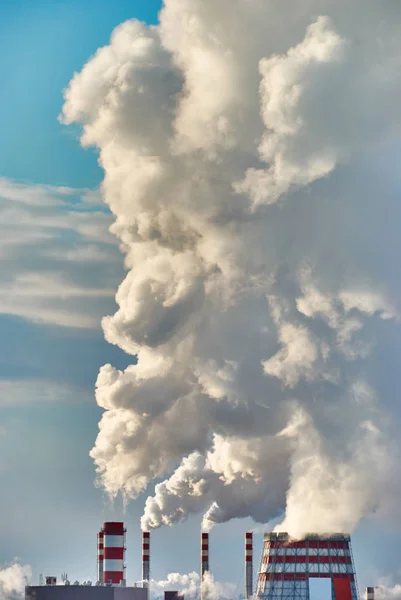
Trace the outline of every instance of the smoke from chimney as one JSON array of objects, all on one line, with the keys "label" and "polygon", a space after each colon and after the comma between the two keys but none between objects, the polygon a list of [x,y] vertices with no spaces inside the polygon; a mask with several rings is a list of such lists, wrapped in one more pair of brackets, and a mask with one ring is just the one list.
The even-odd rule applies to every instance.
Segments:
[{"label": "smoke from chimney", "polygon": [[399,350],[395,332],[400,320],[399,258],[401,251],[398,167],[393,157],[401,121],[399,58],[401,51],[401,27],[392,2],[354,0],[351,12],[347,1],[238,0],[234,12],[231,0],[165,0],[158,27],[148,27],[132,19],[114,30],[109,45],[101,48],[72,80],[64,95],[63,122],[83,124],[82,146],[97,146],[104,175],[102,194],[115,219],[111,230],[120,240],[127,273],[116,294],[117,312],[101,321],[106,340],[133,356],[132,365],[122,372],[107,364],[101,368],[96,385],[96,401],[104,410],[92,455],[100,482],[111,497],[121,492],[126,500],[137,497],[155,478],[164,478],[147,501],[142,521],[143,530],[183,521],[192,513],[203,512],[205,530],[217,523],[248,516],[263,523],[284,510],[283,528],[296,537],[308,532],[352,531],[363,515],[394,516],[399,509],[399,413],[395,401]]}]

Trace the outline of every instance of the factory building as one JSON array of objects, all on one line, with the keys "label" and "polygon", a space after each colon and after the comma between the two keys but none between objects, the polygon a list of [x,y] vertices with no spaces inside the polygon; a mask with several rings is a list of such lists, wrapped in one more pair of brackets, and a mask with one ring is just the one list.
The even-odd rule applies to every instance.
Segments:
[{"label": "factory building", "polygon": [[[323,578],[330,579],[332,600],[359,600],[350,536],[342,534],[328,536],[310,535],[300,540],[295,540],[286,533],[266,533],[264,537],[261,559],[254,593],[253,533],[247,532],[244,539],[244,591],[246,600],[309,600],[309,581],[313,578]],[[97,537],[97,566],[98,580],[95,586],[88,582],[80,586],[77,581],[72,585],[64,579],[65,585],[57,585],[56,577],[46,577],[46,585],[26,587],[25,600],[149,600],[150,564],[150,535],[147,531],[142,533],[142,579],[139,587],[126,587],[125,544],[125,528],[122,522],[106,522]],[[200,542],[200,571],[201,583],[210,569],[209,550],[209,534],[202,531]],[[165,600],[185,600],[179,591],[165,590],[164,595]],[[366,600],[374,600],[374,588],[370,587],[366,589]],[[207,596],[201,584],[199,594],[202,600],[207,600]]]},{"label": "factory building", "polygon": [[54,586],[44,585],[42,586],[27,586],[25,593],[25,600],[146,600],[147,596],[147,590],[143,588],[137,587],[99,586],[75,585],[58,585]]}]

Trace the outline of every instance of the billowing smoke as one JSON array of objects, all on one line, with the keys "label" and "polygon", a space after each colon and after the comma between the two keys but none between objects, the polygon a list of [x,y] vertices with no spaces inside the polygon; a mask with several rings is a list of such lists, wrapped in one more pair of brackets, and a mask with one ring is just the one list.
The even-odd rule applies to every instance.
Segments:
[{"label": "billowing smoke", "polygon": [[15,600],[23,598],[24,596],[25,587],[31,577],[31,570],[29,566],[19,564],[17,561],[5,566],[0,567],[0,600]]},{"label": "billowing smoke", "polygon": [[165,0],[158,27],[148,27],[134,20],[123,23],[73,79],[65,93],[63,122],[83,124],[82,145],[97,147],[104,172],[103,195],[115,218],[112,231],[120,240],[128,274],[117,291],[118,312],[102,319],[106,339],[137,359],[123,373],[106,364],[99,372],[96,394],[98,404],[105,410],[92,454],[100,481],[111,497],[121,492],[126,499],[134,498],[156,478],[164,478],[146,504],[141,526],[147,529],[184,520],[192,513],[204,512],[204,527],[248,515],[262,524],[285,509],[283,528],[294,534],[351,530],[364,515],[388,516],[397,511],[399,442],[396,433],[401,421],[394,390],[400,301],[399,257],[401,252],[398,161],[401,120],[401,7],[398,0],[304,0],[235,0],[197,0]]},{"label": "billowing smoke", "polygon": [[401,584],[396,584],[393,586],[389,586],[385,585],[379,585],[375,587],[375,598],[378,600],[401,600]]},{"label": "billowing smoke", "polygon": [[196,599],[200,598],[200,593],[202,590],[202,598],[209,600],[231,600],[237,597],[236,588],[233,584],[227,583],[223,583],[215,581],[211,573],[206,573],[203,578],[201,584],[199,574],[195,572],[186,574],[170,573],[164,581],[151,580],[150,587],[151,597],[156,599],[164,596],[164,591],[167,589],[178,591],[185,597]]}]

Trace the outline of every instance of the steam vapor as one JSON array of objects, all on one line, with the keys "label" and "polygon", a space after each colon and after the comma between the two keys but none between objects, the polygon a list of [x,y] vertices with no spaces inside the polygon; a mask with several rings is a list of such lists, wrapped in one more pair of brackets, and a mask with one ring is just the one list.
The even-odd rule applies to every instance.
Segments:
[{"label": "steam vapor", "polygon": [[397,584],[390,586],[383,584],[379,584],[375,589],[375,597],[379,600],[400,600],[401,596],[401,585]]},{"label": "steam vapor", "polygon": [[121,373],[110,365],[101,367],[96,386],[97,403],[105,410],[92,454],[101,484],[112,497],[121,492],[126,499],[135,498],[156,478],[165,477],[146,502],[142,523],[143,530],[184,521],[191,513],[204,512],[204,528],[246,515],[263,524],[284,509],[282,528],[295,535],[351,530],[363,516],[393,517],[398,508],[400,415],[389,380],[394,384],[400,302],[399,258],[401,254],[398,157],[401,120],[401,6],[397,0],[305,0],[188,0],[165,0],[158,27],[148,27],[134,20],[123,23],[72,80],[66,92],[62,121],[83,125],[82,146],[97,146],[104,173],[103,195],[115,218],[111,231],[119,238],[127,273],[116,294],[119,310],[102,321],[105,338],[138,360]]},{"label": "steam vapor", "polygon": [[18,600],[24,596],[25,585],[27,585],[28,581],[31,577],[31,568],[28,566],[19,564],[18,562],[14,562],[8,565],[0,567],[0,600]]},{"label": "steam vapor", "polygon": [[162,597],[165,589],[173,589],[179,591],[184,597],[195,598],[200,598],[200,588],[202,592],[202,598],[209,600],[217,600],[221,599],[228,600],[232,600],[237,597],[236,588],[233,584],[216,582],[212,574],[208,573],[205,574],[201,584],[199,574],[195,572],[186,574],[172,573],[168,574],[166,579],[161,581],[151,580],[150,585],[151,596],[156,599]]}]

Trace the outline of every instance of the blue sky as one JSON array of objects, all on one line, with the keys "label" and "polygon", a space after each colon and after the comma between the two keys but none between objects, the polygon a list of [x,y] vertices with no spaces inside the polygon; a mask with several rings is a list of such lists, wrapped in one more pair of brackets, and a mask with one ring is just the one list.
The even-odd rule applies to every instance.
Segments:
[{"label": "blue sky", "polygon": [[0,101],[1,119],[0,161],[3,175],[33,182],[76,187],[95,187],[102,177],[93,151],[83,152],[77,143],[77,131],[65,129],[57,120],[62,104],[62,92],[69,82],[73,73],[79,70],[88,59],[101,46],[106,44],[114,27],[127,19],[135,17],[148,23],[155,23],[161,2],[157,0],[131,0],[112,2],[105,0],[67,0],[54,2],[21,0],[5,1],[0,4],[1,36],[0,74],[2,82],[2,92]]},{"label": "blue sky", "polygon": [[[121,518],[121,505],[114,509],[104,505],[103,493],[94,487],[94,468],[88,453],[96,436],[100,411],[93,399],[94,384],[100,364],[110,362],[123,369],[130,361],[120,350],[104,341],[100,328],[84,330],[34,322],[16,315],[1,314],[0,378],[6,383],[0,403],[0,421],[3,433],[0,437],[1,478],[0,513],[0,562],[6,562],[16,557],[32,565],[35,579],[42,572],[67,570],[77,578],[94,577],[96,530],[105,518]],[[57,119],[62,106],[62,93],[72,76],[100,46],[107,43],[113,28],[126,19],[134,16],[155,23],[160,3],[149,0],[116,2],[101,1],[14,1],[0,3],[0,73],[2,84],[0,99],[0,176],[25,184],[96,188],[103,177],[94,151],[82,151],[77,140],[78,131],[61,126]],[[129,507],[126,519],[138,523],[141,509]],[[50,395],[44,390],[50,382],[55,386]]]},{"label": "blue sky", "polygon": [[[3,0],[0,5],[0,177],[22,186],[21,221],[33,213],[29,198],[44,191],[36,186],[48,186],[46,193],[56,204],[43,203],[39,219],[51,221],[51,259],[45,252],[44,232],[21,252],[13,250],[7,269],[22,268],[24,275],[14,292],[29,299],[21,302],[14,296],[15,310],[10,309],[5,301],[0,316],[0,490],[0,563],[19,557],[22,562],[32,565],[35,579],[41,573],[58,574],[66,570],[74,579],[95,578],[96,531],[103,520],[123,518],[128,528],[128,571],[130,579],[139,578],[140,535],[139,524],[144,497],[130,504],[124,515],[120,501],[113,508],[105,501],[102,491],[94,487],[94,467],[88,454],[93,445],[101,412],[93,400],[93,389],[99,367],[109,362],[122,370],[131,360],[117,348],[106,343],[100,328],[90,324],[91,306],[76,312],[83,321],[76,327],[65,327],[62,312],[50,311],[46,299],[41,298],[35,306],[41,318],[33,318],[30,293],[34,287],[57,281],[56,272],[66,273],[72,289],[73,309],[79,295],[74,291],[85,279],[86,267],[64,262],[82,244],[98,256],[114,244],[101,236],[110,220],[98,200],[88,199],[87,190],[95,190],[102,178],[95,151],[80,148],[77,129],[61,125],[57,119],[63,103],[62,92],[72,77],[99,47],[106,44],[114,27],[126,19],[135,17],[148,23],[156,23],[161,2],[154,0],[67,0],[61,1]],[[199,569],[199,517],[183,525],[153,533],[152,575],[160,579],[171,571],[186,572]],[[396,572],[400,554],[397,535],[370,523],[363,523],[354,536],[354,552],[361,586],[369,584],[372,576]],[[213,533],[212,561],[218,579],[240,583],[242,575],[243,533],[251,522],[236,521],[217,528]],[[107,289],[115,289],[122,278],[123,269],[117,248],[112,247],[109,268],[95,259],[90,268],[95,312],[100,315],[111,313],[116,308],[112,296],[105,294],[97,299],[96,291],[107,281]],[[74,231],[78,212],[87,213],[96,212],[98,232]],[[77,206],[58,187],[79,188]],[[32,282],[28,277],[45,257],[39,276]],[[31,227],[18,224],[16,236],[27,236]],[[4,183],[1,193],[6,199],[11,192]],[[36,244],[43,244],[43,254],[35,255]],[[61,294],[60,303],[69,303]],[[68,215],[68,223],[59,224]]]}]

